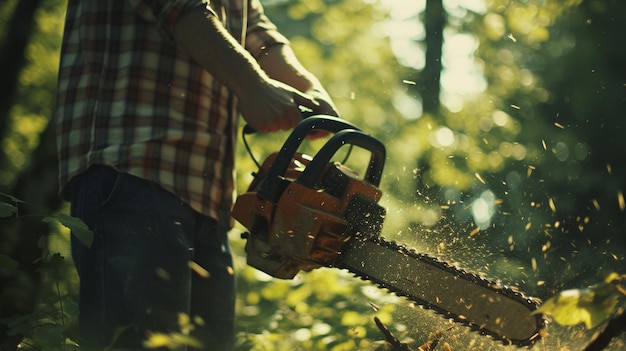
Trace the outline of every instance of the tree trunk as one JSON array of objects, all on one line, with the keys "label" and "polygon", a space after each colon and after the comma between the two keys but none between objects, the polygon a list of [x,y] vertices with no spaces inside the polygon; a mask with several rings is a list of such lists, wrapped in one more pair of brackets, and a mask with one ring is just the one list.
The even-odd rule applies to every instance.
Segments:
[{"label": "tree trunk", "polygon": [[425,67],[421,73],[420,82],[421,93],[424,113],[435,115],[439,113],[440,103],[439,97],[440,93],[440,81],[442,66],[443,31],[446,23],[446,13],[441,0],[427,0],[424,18],[424,23],[426,35],[425,40],[426,51],[425,56]]},{"label": "tree trunk", "polygon": [[[423,70],[419,73],[419,77],[415,81],[417,82],[416,87],[422,99],[423,112],[436,118],[438,117],[440,110],[440,80],[442,68],[443,31],[446,23],[446,14],[442,0],[427,0],[424,16],[424,23],[426,35],[425,40],[426,51],[425,56],[425,65]],[[416,196],[423,200],[429,201],[429,199],[435,198],[440,189],[433,183],[426,180],[424,176],[430,169],[430,165],[427,159],[423,158],[417,161],[416,188]]]}]

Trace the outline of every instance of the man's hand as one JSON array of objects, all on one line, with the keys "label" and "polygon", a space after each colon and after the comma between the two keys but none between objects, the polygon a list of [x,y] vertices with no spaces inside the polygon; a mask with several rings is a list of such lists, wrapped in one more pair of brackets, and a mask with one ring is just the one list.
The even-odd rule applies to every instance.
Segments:
[{"label": "man's hand", "polygon": [[239,99],[239,108],[244,118],[248,125],[260,133],[275,132],[281,130],[287,130],[296,126],[302,120],[302,116],[299,106],[309,109],[315,112],[320,111],[321,104],[313,97],[307,94],[301,92],[281,82],[271,79],[267,80],[249,88]]},{"label": "man's hand", "polygon": [[314,99],[317,105],[312,111],[313,114],[326,115],[330,116],[339,117],[337,109],[331,99],[328,95],[325,90],[315,89],[306,90],[306,94]]},{"label": "man's hand", "polygon": [[[336,108],[330,97],[317,78],[302,66],[289,45],[275,45],[266,49],[265,53],[259,58],[259,62],[262,68],[270,78],[286,83],[291,89],[295,89],[294,102],[298,105],[310,111],[310,114],[328,115],[333,116],[339,116]],[[321,132],[313,132],[306,139],[313,139],[329,134]]]}]

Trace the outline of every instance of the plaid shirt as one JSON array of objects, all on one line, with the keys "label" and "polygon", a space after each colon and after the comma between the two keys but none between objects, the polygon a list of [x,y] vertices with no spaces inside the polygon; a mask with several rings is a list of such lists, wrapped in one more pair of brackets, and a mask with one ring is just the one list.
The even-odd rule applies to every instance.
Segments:
[{"label": "plaid shirt", "polygon": [[[157,183],[199,212],[215,219],[227,219],[221,214],[230,214],[234,193],[234,147],[237,126],[236,99],[224,85],[217,81],[173,43],[173,27],[179,17],[191,8],[207,5],[201,0],[105,0],[89,1],[69,0],[59,73],[56,119],[60,185],[63,190],[72,178],[96,164],[110,165],[116,169]],[[264,47],[288,42],[265,16],[258,0],[224,0],[208,9],[218,14],[225,28],[239,41],[244,37],[245,48],[257,58]],[[247,12],[242,8],[247,2]],[[247,24],[242,23],[247,14]]]}]

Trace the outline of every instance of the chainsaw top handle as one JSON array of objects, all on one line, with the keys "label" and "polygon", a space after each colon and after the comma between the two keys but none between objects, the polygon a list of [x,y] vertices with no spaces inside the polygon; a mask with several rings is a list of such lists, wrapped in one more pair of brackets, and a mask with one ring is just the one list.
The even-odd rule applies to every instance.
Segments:
[{"label": "chainsaw top handle", "polygon": [[261,199],[276,203],[282,194],[283,186],[281,179],[284,175],[292,161],[294,155],[307,135],[316,130],[323,130],[334,134],[318,152],[297,180],[301,184],[312,188],[321,176],[326,164],[340,147],[347,144],[361,147],[371,152],[371,158],[365,175],[364,180],[375,186],[379,186],[385,159],[385,150],[384,145],[374,138],[360,131],[358,127],[340,118],[319,115],[306,118],[297,125],[287,139],[269,169],[265,179],[257,191],[257,196]]},{"label": "chainsaw top handle", "polygon": [[344,145],[355,145],[371,152],[371,156],[370,161],[363,179],[370,184],[378,187],[381,179],[385,158],[385,149],[383,144],[376,139],[360,131],[351,129],[347,129],[339,132],[329,139],[325,145],[320,149],[298,178],[296,182],[306,187],[312,188],[321,178],[325,169],[325,165],[329,162],[338,149]]}]

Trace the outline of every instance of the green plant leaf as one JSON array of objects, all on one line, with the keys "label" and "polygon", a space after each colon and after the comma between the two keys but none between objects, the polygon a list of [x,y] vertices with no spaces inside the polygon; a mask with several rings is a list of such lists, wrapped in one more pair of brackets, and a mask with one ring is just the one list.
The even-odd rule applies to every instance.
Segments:
[{"label": "green plant leaf", "polygon": [[536,310],[533,314],[544,313],[551,316],[556,322],[562,325],[576,325],[583,322],[588,329],[592,329],[610,317],[619,301],[620,295],[614,285],[610,283],[603,283],[589,288],[573,289],[562,291],[549,299]]},{"label": "green plant leaf", "polygon": [[12,204],[5,202],[0,202],[0,218],[4,218],[13,216],[17,214],[18,210],[16,206]]},{"label": "green plant leaf", "polygon": [[0,192],[0,196],[3,196],[9,198],[10,201],[14,203],[25,203],[24,201],[17,198],[11,195],[4,193]]},{"label": "green plant leaf", "polygon": [[37,340],[41,340],[47,346],[44,350],[48,347],[60,346],[64,344],[66,338],[63,333],[66,327],[61,324],[51,321],[38,321],[41,323],[29,331],[33,339]]},{"label": "green plant leaf", "polygon": [[149,348],[160,348],[165,347],[170,348],[174,343],[170,336],[164,333],[153,333],[148,336],[147,340],[144,341],[144,347]]},{"label": "green plant leaf", "polygon": [[182,345],[189,346],[195,348],[202,348],[203,346],[202,342],[198,339],[192,336],[180,333],[171,333],[170,335],[172,339],[175,343],[175,345]]},{"label": "green plant leaf", "polygon": [[1,319],[0,321],[4,324],[10,328],[6,331],[6,335],[12,336],[21,334],[26,335],[37,323],[40,317],[40,315],[36,313],[24,315],[7,318]]},{"label": "green plant leaf", "polygon": [[7,255],[0,254],[0,269],[15,269],[19,266],[18,262],[10,257],[6,256]]},{"label": "green plant leaf", "polygon": [[176,349],[181,347],[179,346],[190,346],[196,348],[202,348],[203,345],[201,341],[196,338],[192,336],[183,334],[183,333],[174,332],[169,334],[163,333],[156,333],[150,334],[144,342],[144,347],[149,349],[156,348],[163,348]]},{"label": "green plant leaf", "polygon": [[71,234],[81,241],[82,243],[88,247],[90,247],[93,241],[93,236],[94,234],[81,219],[62,213],[60,213],[53,216],[47,216],[42,219],[43,222],[49,223],[52,221],[57,221],[63,225],[71,230]]}]

